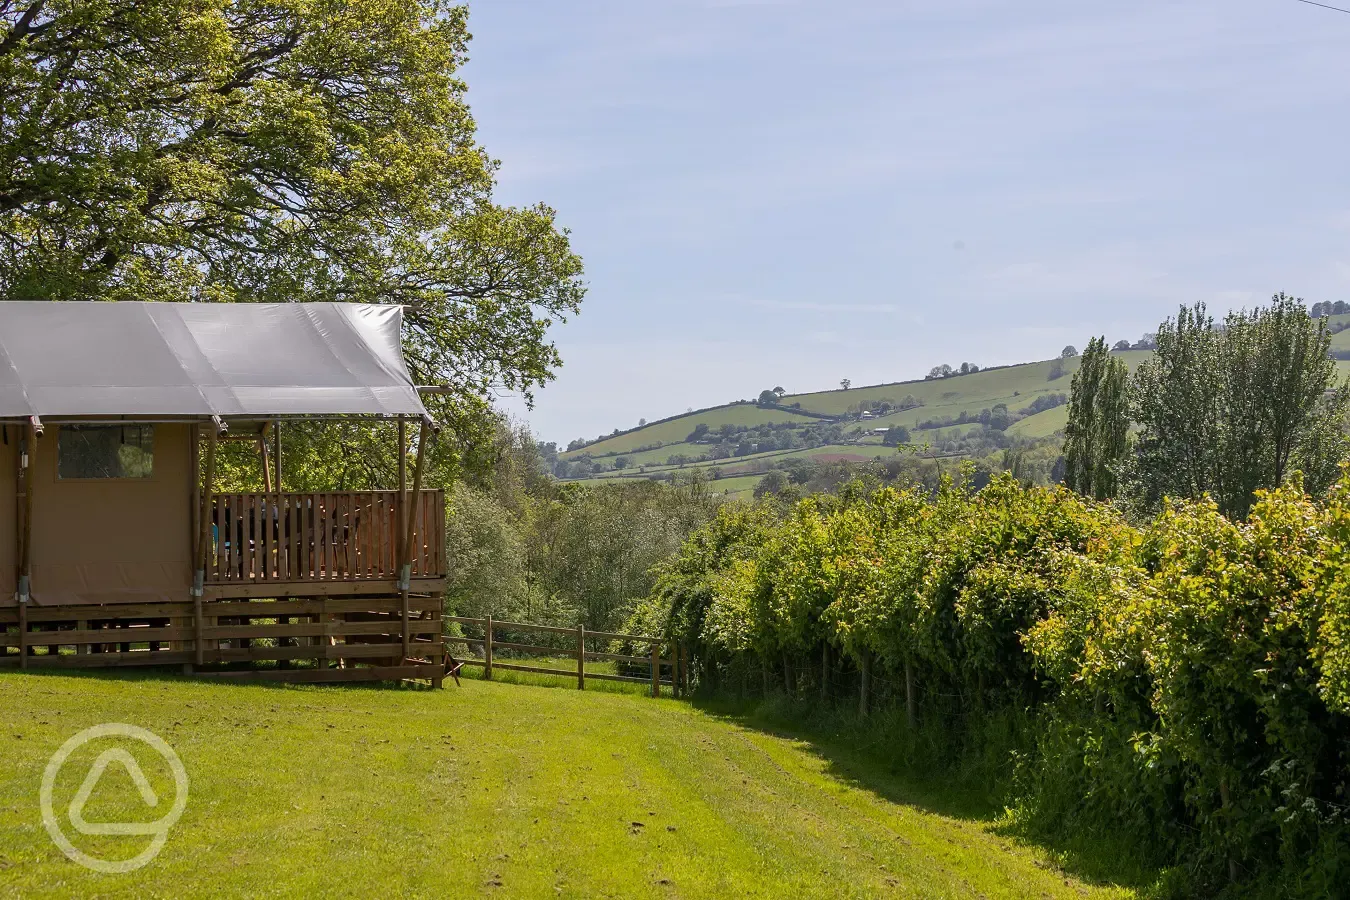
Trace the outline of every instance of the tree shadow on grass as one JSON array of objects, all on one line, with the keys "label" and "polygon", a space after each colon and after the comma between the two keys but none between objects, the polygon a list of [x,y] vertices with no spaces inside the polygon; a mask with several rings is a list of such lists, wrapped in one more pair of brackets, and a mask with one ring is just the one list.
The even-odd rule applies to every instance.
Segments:
[{"label": "tree shadow on grass", "polygon": [[1034,833],[1008,815],[999,784],[1007,785],[1013,770],[1009,754],[995,751],[973,758],[952,751],[951,744],[908,732],[896,711],[883,712],[868,720],[860,720],[852,709],[797,703],[782,698],[744,701],[696,697],[692,704],[704,713],[738,727],[793,741],[824,762],[826,775],[895,804],[909,806],[930,813],[981,824],[994,834],[1043,850],[1054,866],[1086,883],[1103,887],[1116,886],[1152,895],[1165,874],[1139,861],[1129,845],[1094,843],[1079,836]]}]

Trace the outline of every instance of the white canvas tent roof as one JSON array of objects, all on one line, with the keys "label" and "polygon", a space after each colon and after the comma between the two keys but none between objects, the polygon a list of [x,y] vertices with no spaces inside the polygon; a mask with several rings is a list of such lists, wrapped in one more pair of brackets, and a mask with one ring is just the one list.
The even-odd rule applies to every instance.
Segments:
[{"label": "white canvas tent roof", "polygon": [[106,416],[257,417],[352,414],[426,415],[401,352],[402,309],[396,306],[332,303],[251,304],[205,303],[0,301],[0,418]]}]

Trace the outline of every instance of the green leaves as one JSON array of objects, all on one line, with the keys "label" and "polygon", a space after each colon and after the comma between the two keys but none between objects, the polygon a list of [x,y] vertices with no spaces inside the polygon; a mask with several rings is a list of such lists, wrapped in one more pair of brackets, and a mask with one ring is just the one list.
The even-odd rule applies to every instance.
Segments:
[{"label": "green leaves", "polygon": [[1073,378],[1068,421],[1066,425],[1064,449],[1065,466],[1064,483],[1072,490],[1098,500],[1111,499],[1118,494],[1120,475],[1128,448],[1129,415],[1127,385],[1128,372],[1122,361],[1110,355],[1103,336],[1090,341]]},{"label": "green leaves", "polygon": [[1129,490],[1140,507],[1156,511],[1164,497],[1213,497],[1224,514],[1241,519],[1251,509],[1257,489],[1281,487],[1297,467],[1304,469],[1310,489],[1321,493],[1335,480],[1335,465],[1347,450],[1344,428],[1350,393],[1345,387],[1333,392],[1335,367],[1328,354],[1330,339],[1323,320],[1311,320],[1301,300],[1280,293],[1268,307],[1230,313],[1219,328],[1202,304],[1180,310],[1177,317],[1160,325],[1155,356],[1139,365],[1133,381],[1132,417],[1139,426]]},{"label": "green leaves", "polygon": [[406,351],[417,379],[458,389],[433,401],[446,425],[482,432],[491,390],[529,392],[549,379],[561,360],[546,335],[551,324],[577,312],[584,292],[580,262],[549,207],[506,208],[491,199],[496,164],[479,145],[459,71],[468,57],[467,9],[438,0],[151,0],[133,3],[14,0],[0,7],[0,299],[264,301],[324,300],[407,304],[411,336]]},{"label": "green leaves", "polygon": [[1350,506],[1350,474],[1320,503],[1293,486],[1257,493],[1246,521],[1228,519],[1213,500],[1167,501],[1153,521],[1134,527],[1115,508],[1060,489],[1024,487],[1005,474],[977,493],[949,479],[935,495],[887,489],[838,501],[803,501],[775,522],[772,505],[730,506],[687,543],[657,589],[673,605],[706,673],[753,669],[752,660],[815,659],[826,642],[856,662],[870,654],[885,679],[910,671],[923,699],[923,715],[972,732],[1012,711],[1030,710],[1039,729],[1034,750],[1017,761],[1018,816],[1127,839],[1159,866],[1185,863],[1201,885],[1226,879],[1230,858],[1241,870],[1286,880],[1346,866],[1344,807],[1350,792]]}]

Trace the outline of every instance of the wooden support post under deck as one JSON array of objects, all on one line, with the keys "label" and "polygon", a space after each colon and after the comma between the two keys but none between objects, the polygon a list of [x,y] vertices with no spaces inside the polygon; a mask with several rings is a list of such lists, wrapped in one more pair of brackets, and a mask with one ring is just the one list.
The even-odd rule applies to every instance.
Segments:
[{"label": "wooden support post under deck", "polygon": [[27,616],[27,602],[20,602],[18,609],[19,629],[18,648],[20,656],[20,669],[27,669],[27,633],[28,629]]}]

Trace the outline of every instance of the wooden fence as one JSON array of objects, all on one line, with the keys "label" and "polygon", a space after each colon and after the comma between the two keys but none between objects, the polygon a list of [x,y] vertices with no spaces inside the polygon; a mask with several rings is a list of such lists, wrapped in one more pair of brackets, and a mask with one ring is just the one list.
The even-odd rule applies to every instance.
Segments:
[{"label": "wooden fence", "polygon": [[[444,621],[481,628],[483,638],[444,636],[446,648],[458,644],[481,649],[482,656],[459,659],[462,664],[482,667],[485,679],[490,680],[495,669],[577,678],[577,689],[584,689],[586,680],[598,680],[650,684],[652,697],[659,697],[661,685],[668,685],[676,698],[688,693],[688,656],[683,647],[671,643],[667,655],[662,655],[662,638],[585,630],[581,625],[571,628],[475,618],[445,616]],[[575,637],[575,647],[548,647],[495,640],[497,630],[509,632],[527,631]],[[571,658],[578,662],[573,671],[494,660],[494,650],[506,650],[515,653]],[[648,668],[647,677],[585,671],[585,662],[612,661]],[[650,651],[643,656],[586,650],[586,640],[646,645]]]}]

